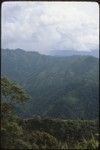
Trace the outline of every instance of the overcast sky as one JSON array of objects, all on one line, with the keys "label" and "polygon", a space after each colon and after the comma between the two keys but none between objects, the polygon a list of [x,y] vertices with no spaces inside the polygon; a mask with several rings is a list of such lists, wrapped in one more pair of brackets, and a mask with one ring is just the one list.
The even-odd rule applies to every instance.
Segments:
[{"label": "overcast sky", "polygon": [[100,50],[99,49],[99,5],[95,2],[6,2],[2,3],[2,48],[9,48],[13,49],[17,48],[21,48],[25,50],[32,51],[38,51],[42,53],[45,53],[50,50],[79,50],[88,51],[96,49]]}]

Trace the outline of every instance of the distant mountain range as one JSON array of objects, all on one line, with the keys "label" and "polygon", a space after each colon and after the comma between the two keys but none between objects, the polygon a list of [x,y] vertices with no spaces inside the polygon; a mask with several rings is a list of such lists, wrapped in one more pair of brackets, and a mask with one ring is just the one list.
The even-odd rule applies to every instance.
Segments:
[{"label": "distant mountain range", "polygon": [[13,50],[6,49],[6,50],[3,49],[1,54],[1,70],[2,76],[6,76],[10,79],[15,81],[23,86],[28,92],[31,95],[32,99],[26,104],[24,108],[18,106],[17,111],[21,116],[26,117],[31,117],[34,115],[38,115],[46,117],[58,118],[67,119],[77,119],[81,118],[86,119],[94,119],[98,118],[99,102],[99,75],[99,59],[95,57],[91,56],[75,56],[59,57],[42,55],[36,52],[27,52],[23,50],[19,49]]},{"label": "distant mountain range", "polygon": [[57,56],[66,56],[79,55],[83,55],[81,56],[86,55],[93,56],[98,58],[99,56],[99,50],[86,51],[82,51],[68,50],[52,50],[48,52],[48,55]]}]

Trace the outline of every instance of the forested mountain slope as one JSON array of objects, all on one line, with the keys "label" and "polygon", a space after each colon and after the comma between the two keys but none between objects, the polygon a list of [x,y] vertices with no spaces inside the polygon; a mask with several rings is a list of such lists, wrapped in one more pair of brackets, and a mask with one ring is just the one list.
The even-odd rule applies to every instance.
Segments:
[{"label": "forested mountain slope", "polygon": [[99,59],[91,56],[77,56],[61,57],[57,57],[42,55],[36,52],[27,52],[20,49],[14,50],[9,50],[5,49],[7,50],[2,50],[2,74],[3,76],[7,76],[9,79],[14,80],[22,85],[30,94],[32,98],[29,103],[27,103],[24,109],[18,107],[18,112],[25,117],[30,117],[36,114],[37,115],[46,116],[54,118],[77,119],[81,118],[84,119],[94,119],[98,118],[98,111],[99,107],[98,103],[99,79]]},{"label": "forested mountain slope", "polygon": [[20,87],[15,83],[11,81],[6,78],[1,78],[1,129],[1,148],[4,149],[97,149],[99,145],[98,137],[99,139],[98,129],[99,125],[97,120],[66,120],[58,119],[42,118],[38,117],[30,119],[23,119],[19,117],[16,113],[15,107],[15,103],[21,105],[28,101],[29,97],[30,97],[26,91]]}]

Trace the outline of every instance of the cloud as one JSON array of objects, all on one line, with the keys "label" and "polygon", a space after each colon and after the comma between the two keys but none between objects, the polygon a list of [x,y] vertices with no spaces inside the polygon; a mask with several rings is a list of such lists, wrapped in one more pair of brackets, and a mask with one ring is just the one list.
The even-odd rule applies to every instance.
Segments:
[{"label": "cloud", "polygon": [[2,47],[5,48],[18,48],[18,47],[26,50],[37,51],[41,52],[42,53],[46,53],[47,51],[56,49],[57,50],[86,50],[88,51],[94,49],[99,49],[99,7],[97,3],[95,2],[4,2],[2,5]]}]

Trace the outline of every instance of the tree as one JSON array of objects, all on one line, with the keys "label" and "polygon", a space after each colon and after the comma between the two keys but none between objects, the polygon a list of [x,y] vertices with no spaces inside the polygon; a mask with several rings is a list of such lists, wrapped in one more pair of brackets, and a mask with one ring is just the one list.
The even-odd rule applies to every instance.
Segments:
[{"label": "tree", "polygon": [[1,91],[2,97],[8,104],[8,102],[11,103],[24,103],[25,102],[30,98],[28,94],[27,96],[27,94],[20,86],[13,82],[8,80],[7,78],[2,78],[1,81]]},{"label": "tree", "polygon": [[20,103],[22,104],[27,101],[30,97],[26,92],[27,91],[25,91],[19,86],[13,82],[8,80],[7,78],[2,78],[1,81],[1,99],[2,97],[1,104],[1,111],[2,119],[6,118],[7,119],[8,117],[13,115],[14,113],[15,104]]},{"label": "tree", "polygon": [[16,115],[14,110],[16,102],[17,103],[23,103],[30,98],[25,91],[14,83],[15,82],[10,81],[6,78],[2,78],[1,81],[1,99],[2,97],[1,106],[1,140],[2,148],[11,149],[15,147],[18,142],[16,143],[17,140],[22,141],[23,144],[25,142],[21,139],[19,138],[22,136],[23,132],[23,130],[21,126],[19,125],[18,120],[18,116]]}]

